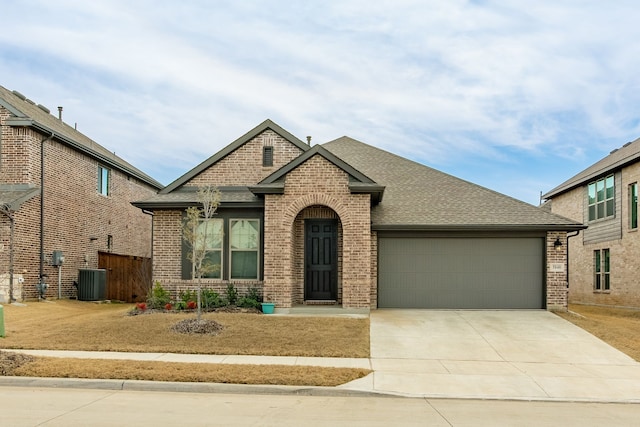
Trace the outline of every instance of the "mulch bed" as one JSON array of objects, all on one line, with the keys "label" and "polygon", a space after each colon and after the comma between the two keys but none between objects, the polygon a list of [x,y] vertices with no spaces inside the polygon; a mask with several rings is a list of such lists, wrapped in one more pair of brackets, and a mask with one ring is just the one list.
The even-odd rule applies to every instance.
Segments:
[{"label": "mulch bed", "polygon": [[0,376],[12,376],[14,371],[21,366],[27,363],[34,361],[35,359],[33,356],[17,353],[2,351],[0,351]]}]

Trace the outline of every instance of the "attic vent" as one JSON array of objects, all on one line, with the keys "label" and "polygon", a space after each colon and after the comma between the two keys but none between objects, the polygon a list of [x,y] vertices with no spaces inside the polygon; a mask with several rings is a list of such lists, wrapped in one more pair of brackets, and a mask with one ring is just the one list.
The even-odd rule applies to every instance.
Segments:
[{"label": "attic vent", "polygon": [[624,144],[623,147],[625,147],[629,146],[632,142],[628,142]]},{"label": "attic vent", "polygon": [[35,105],[35,102],[29,99],[26,99],[26,102],[31,103],[29,104]]},{"label": "attic vent", "polygon": [[612,154],[618,151],[617,147],[616,149],[614,149],[609,153]]},{"label": "attic vent", "polygon": [[265,167],[269,167],[273,166],[273,146],[264,146],[263,149],[263,166]]},{"label": "attic vent", "polygon": [[47,113],[50,113],[50,110],[46,107],[41,104],[39,104],[36,106]]},{"label": "attic vent", "polygon": [[13,90],[12,93],[16,96],[22,100],[26,100],[26,97],[22,94],[19,92],[15,90]]}]

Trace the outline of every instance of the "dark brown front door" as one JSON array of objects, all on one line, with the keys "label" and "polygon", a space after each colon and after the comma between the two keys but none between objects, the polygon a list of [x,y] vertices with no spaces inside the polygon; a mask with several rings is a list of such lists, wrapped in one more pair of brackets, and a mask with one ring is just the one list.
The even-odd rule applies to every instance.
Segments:
[{"label": "dark brown front door", "polygon": [[305,220],[305,300],[337,300],[337,220],[313,220]]}]

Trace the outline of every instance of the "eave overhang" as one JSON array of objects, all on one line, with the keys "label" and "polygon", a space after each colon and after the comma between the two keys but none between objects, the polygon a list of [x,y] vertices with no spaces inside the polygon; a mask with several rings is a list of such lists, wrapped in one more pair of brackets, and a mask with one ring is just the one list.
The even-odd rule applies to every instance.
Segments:
[{"label": "eave overhang", "polygon": [[507,231],[511,232],[516,231],[579,231],[587,228],[587,226],[582,224],[569,225],[565,224],[554,224],[542,225],[538,224],[528,225],[501,225],[485,224],[440,225],[428,224],[372,224],[371,229],[374,231]]},{"label": "eave overhang", "polygon": [[137,171],[130,168],[114,159],[75,141],[28,117],[16,117],[6,119],[5,124],[16,127],[29,127],[34,129],[43,134],[50,135],[57,140],[64,144],[97,160],[101,163],[114,169],[119,170],[142,181],[158,190],[162,189],[163,185],[159,182],[148,176],[144,175]]}]

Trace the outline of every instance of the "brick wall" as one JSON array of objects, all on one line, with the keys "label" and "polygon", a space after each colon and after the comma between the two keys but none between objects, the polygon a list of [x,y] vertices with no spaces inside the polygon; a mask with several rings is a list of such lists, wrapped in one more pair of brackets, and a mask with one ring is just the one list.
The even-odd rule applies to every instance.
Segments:
[{"label": "brick wall", "polygon": [[[72,282],[76,280],[79,268],[97,268],[97,251],[110,251],[114,253],[151,257],[151,217],[130,204],[131,201],[145,199],[155,193],[154,188],[111,168],[109,196],[100,195],[97,190],[99,162],[54,140],[44,142],[45,158],[44,208],[44,244],[45,264],[44,273],[48,275],[49,290],[47,296],[57,296],[57,267],[50,266],[53,250],[62,250],[66,259],[61,269],[63,297],[76,295]],[[40,185],[40,152],[41,142],[46,136],[28,128],[13,128],[4,125],[4,121],[9,115],[6,110],[0,109],[2,136],[0,175],[0,183]],[[24,298],[33,298],[37,296],[35,285],[38,281],[40,240],[40,197],[38,196],[23,204],[15,216],[14,273],[24,275]],[[3,215],[0,225],[3,248],[0,252],[0,275],[9,271],[8,221]]]},{"label": "brick wall", "polygon": [[[243,145],[188,182],[186,185],[200,186],[209,184],[217,186],[251,185],[256,184],[269,175],[301,154],[301,150],[297,147],[271,130],[267,130]],[[273,146],[273,167],[263,167],[263,146]]]},{"label": "brick wall", "polygon": [[300,257],[304,257],[304,252],[299,252],[299,227],[296,231],[295,222],[301,212],[310,206],[324,206],[331,209],[340,220],[342,232],[342,257],[341,265],[342,303],[343,307],[371,307],[371,242],[370,219],[370,196],[363,194],[351,194],[348,187],[348,177],[346,173],[318,155],[311,158],[288,174],[285,181],[285,191],[283,195],[266,195],[265,200],[265,278],[264,291],[266,297],[276,302],[279,307],[289,307],[296,302],[296,295],[299,295]]},{"label": "brick wall", "polygon": [[[640,161],[624,168],[621,172],[620,187],[616,189],[616,195],[620,197],[616,206],[620,208],[615,214],[621,216],[621,239],[616,239],[589,244],[585,244],[582,231],[578,236],[569,238],[569,302],[574,303],[635,307],[640,308],[640,281],[638,277],[638,256],[640,252],[640,232],[629,228],[629,212],[628,185],[635,182],[640,183]],[[584,217],[584,197],[585,187],[581,187],[553,198],[552,212],[568,217],[586,224],[588,219]],[[612,288],[608,291],[594,289],[594,250],[610,249],[611,265],[610,279]]]},{"label": "brick wall", "polygon": [[[300,149],[271,130],[267,130],[238,148],[186,183],[185,186],[194,186],[213,185],[218,187],[244,185],[254,185],[302,153]],[[182,215],[185,210],[164,210],[154,212],[154,281],[158,281],[176,298],[181,290],[193,290],[197,285],[191,280],[181,279]],[[214,279],[201,279],[201,285],[223,294],[229,282],[228,280]],[[245,293],[250,287],[256,287],[262,290],[262,281],[248,280],[235,280],[231,282],[241,293]],[[273,146],[273,166],[263,167],[263,146]]]},{"label": "brick wall", "polygon": [[[182,210],[157,210],[154,215],[154,240],[153,275],[154,282],[159,282],[164,288],[170,292],[173,298],[178,298],[181,291],[189,290],[194,291],[197,287],[197,282],[190,280],[183,280],[181,271],[182,253]],[[211,279],[203,278],[200,282],[201,287],[214,290],[223,296],[228,284],[232,283],[240,295],[245,295],[251,286],[262,290],[262,281],[250,280],[235,280],[231,281],[218,279]]]},{"label": "brick wall", "polygon": [[[546,260],[547,264],[546,273],[546,298],[548,310],[567,310],[567,295],[568,291],[567,286],[567,241],[566,232],[548,232],[546,239]],[[556,246],[555,241],[560,240],[561,246]]]}]

